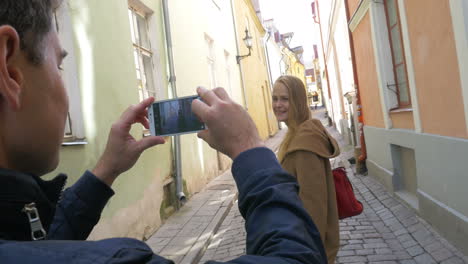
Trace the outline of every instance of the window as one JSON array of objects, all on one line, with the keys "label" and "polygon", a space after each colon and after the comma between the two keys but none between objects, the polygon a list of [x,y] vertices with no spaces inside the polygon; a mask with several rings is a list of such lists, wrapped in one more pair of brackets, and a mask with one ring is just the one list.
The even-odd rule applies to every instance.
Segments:
[{"label": "window", "polygon": [[140,100],[143,100],[151,96],[157,97],[155,85],[153,62],[153,53],[151,47],[148,27],[147,14],[139,11],[132,7],[129,7],[128,13],[130,24],[132,41],[137,80],[137,84]]},{"label": "window", "polygon": [[69,99],[69,111],[67,117],[64,136],[64,145],[85,144],[84,140],[85,135],[81,102],[81,94],[79,86],[78,73],[74,44],[73,29],[67,3],[63,3],[54,15],[54,20],[57,32],[63,49],[68,52],[67,58],[63,61],[62,66],[63,69],[62,76]]},{"label": "window", "polygon": [[214,46],[214,41],[207,35],[205,35],[205,39],[207,48],[207,57],[208,71],[210,83],[212,89],[216,87],[217,83],[216,82],[216,60]]},{"label": "window", "polygon": [[389,33],[390,45],[392,53],[392,58],[393,68],[395,79],[394,84],[388,85],[388,89],[392,90],[397,94],[398,102],[398,107],[407,107],[411,106],[411,100],[409,92],[409,87],[408,82],[406,65],[401,30],[401,25],[399,17],[398,4],[396,0],[388,0],[384,1],[387,20],[387,24]]}]

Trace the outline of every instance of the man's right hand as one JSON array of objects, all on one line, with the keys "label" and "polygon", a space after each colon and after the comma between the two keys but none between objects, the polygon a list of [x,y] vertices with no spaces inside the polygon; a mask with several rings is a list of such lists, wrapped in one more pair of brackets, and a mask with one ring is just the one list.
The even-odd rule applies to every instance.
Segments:
[{"label": "man's right hand", "polygon": [[217,88],[213,90],[209,90],[200,86],[196,91],[203,100],[194,100],[192,104],[192,111],[207,125],[208,129],[198,133],[198,137],[203,139],[213,148],[227,155],[233,160],[242,152],[252,148],[265,146],[263,142],[260,138],[256,127],[253,121],[247,112],[238,104],[232,101],[231,99],[223,88]]},{"label": "man's right hand", "polygon": [[133,124],[138,123],[142,124],[147,129],[149,129],[149,121],[147,118],[147,108],[153,103],[154,99],[152,97],[144,100],[138,104],[131,106],[123,113],[118,121],[114,123],[111,129],[105,150],[92,172],[98,178],[105,183],[111,186],[116,178],[122,173],[130,169],[136,163],[140,156],[146,149],[159,144],[164,144],[165,142],[163,138],[159,136],[149,136],[139,140],[135,139],[130,133],[131,128]]}]

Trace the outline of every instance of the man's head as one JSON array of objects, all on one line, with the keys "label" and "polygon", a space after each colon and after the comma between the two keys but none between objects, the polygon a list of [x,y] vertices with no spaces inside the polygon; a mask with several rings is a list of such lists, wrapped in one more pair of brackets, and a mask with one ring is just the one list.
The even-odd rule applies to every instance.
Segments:
[{"label": "man's head", "polygon": [[53,28],[52,19],[54,10],[57,9],[61,2],[60,0],[2,0],[0,3],[0,25],[10,25],[16,30],[19,36],[21,49],[27,52],[29,59],[38,65],[42,60],[44,45],[43,39],[48,32]]},{"label": "man's head", "polygon": [[61,2],[57,0],[0,0],[0,167],[41,175],[55,169],[58,163],[58,154],[64,131],[64,127],[68,109],[68,100],[61,77],[60,66],[65,55],[60,45],[53,21],[54,12]]}]

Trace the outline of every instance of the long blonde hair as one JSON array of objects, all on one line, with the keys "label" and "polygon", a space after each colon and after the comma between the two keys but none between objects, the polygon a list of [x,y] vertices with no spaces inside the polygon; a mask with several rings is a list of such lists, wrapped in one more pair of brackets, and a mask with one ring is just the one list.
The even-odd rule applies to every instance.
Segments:
[{"label": "long blonde hair", "polygon": [[279,149],[278,155],[280,160],[281,161],[285,154],[288,147],[295,135],[299,126],[304,122],[310,119],[311,116],[307,101],[307,96],[305,87],[303,81],[297,77],[288,75],[285,75],[280,77],[275,81],[274,86],[281,84],[285,86],[288,90],[289,100],[288,119],[286,123],[288,127],[288,131]]}]

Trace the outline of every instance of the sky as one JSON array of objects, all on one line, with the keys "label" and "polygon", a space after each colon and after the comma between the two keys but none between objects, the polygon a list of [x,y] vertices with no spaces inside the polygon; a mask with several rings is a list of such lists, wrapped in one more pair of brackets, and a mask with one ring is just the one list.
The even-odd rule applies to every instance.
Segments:
[{"label": "sky", "polygon": [[312,68],[313,48],[314,41],[313,23],[311,5],[312,0],[260,0],[260,5],[263,19],[265,20],[273,18],[276,26],[281,33],[294,32],[294,36],[291,41],[290,46],[292,48],[298,46],[303,46],[304,50],[303,60],[307,68]]}]

